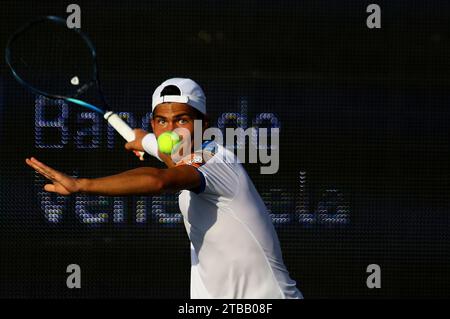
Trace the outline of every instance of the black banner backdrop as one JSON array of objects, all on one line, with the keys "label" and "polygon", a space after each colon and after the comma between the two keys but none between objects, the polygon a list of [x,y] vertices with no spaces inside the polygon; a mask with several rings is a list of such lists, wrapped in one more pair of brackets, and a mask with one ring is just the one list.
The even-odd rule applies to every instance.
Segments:
[{"label": "black banner backdrop", "polygon": [[[121,112],[132,126],[148,128],[152,91],[165,79],[176,76],[193,78],[204,88],[212,126],[221,127],[280,127],[280,168],[275,175],[260,175],[260,164],[245,165],[268,207],[281,240],[285,262],[305,297],[415,297],[449,296],[449,207],[448,128],[449,118],[449,6],[440,1],[378,1],[382,11],[382,29],[372,30],[366,27],[368,1],[260,1],[232,2],[135,1],[131,3],[81,2],[83,32],[89,34],[96,46],[105,93],[113,109]],[[0,297],[126,297],[185,298],[189,296],[189,245],[175,195],[141,197],[55,196],[42,191],[43,180],[24,164],[25,157],[34,156],[67,173],[85,177],[98,177],[145,165],[163,167],[154,159],[141,163],[123,149],[123,140],[98,117],[91,113],[31,95],[15,82],[3,62],[0,77],[1,204],[0,225]],[[66,2],[40,3],[8,1],[1,4],[1,44],[5,44],[9,34],[26,21],[38,15],[66,15]],[[66,286],[66,266],[75,263],[82,268],[82,290],[69,290]],[[382,271],[382,289],[368,289],[366,267],[371,264],[379,264]]]}]

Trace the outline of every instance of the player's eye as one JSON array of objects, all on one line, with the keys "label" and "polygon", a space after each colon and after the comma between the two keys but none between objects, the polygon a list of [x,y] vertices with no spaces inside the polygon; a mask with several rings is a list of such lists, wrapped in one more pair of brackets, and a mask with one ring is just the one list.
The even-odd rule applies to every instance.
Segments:
[{"label": "player's eye", "polygon": [[161,119],[160,119],[156,122],[160,125],[166,125],[167,122],[165,120]]},{"label": "player's eye", "polygon": [[184,125],[188,123],[190,121],[186,119],[180,119],[179,122],[179,124]]}]

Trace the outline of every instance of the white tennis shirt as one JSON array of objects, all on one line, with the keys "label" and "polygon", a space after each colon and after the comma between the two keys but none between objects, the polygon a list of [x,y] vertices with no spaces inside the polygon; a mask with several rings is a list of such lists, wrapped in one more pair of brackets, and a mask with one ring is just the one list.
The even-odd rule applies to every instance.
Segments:
[{"label": "white tennis shirt", "polygon": [[179,196],[179,206],[184,218],[184,222],[191,244],[191,298],[245,298],[249,299],[270,298],[304,298],[296,286],[296,282],[291,279],[283,261],[279,240],[265,205],[244,168],[235,155],[221,145],[211,142],[204,149],[204,163],[198,157],[199,153],[181,161],[177,165],[187,164],[196,167],[202,178],[202,184],[198,190],[182,190]]}]

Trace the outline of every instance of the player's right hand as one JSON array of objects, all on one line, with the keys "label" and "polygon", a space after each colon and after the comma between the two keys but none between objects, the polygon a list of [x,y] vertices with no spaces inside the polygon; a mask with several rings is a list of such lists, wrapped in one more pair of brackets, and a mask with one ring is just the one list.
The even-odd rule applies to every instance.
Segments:
[{"label": "player's right hand", "polygon": [[134,129],[133,131],[135,134],[135,140],[132,141],[125,144],[125,148],[130,151],[133,151],[139,158],[140,156],[141,155],[137,152],[144,152],[144,149],[142,145],[142,140],[148,133],[148,132],[142,129]]}]

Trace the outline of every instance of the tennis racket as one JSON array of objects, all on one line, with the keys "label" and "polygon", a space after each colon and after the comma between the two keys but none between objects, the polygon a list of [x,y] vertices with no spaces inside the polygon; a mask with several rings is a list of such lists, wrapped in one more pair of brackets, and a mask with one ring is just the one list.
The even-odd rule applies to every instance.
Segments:
[{"label": "tennis racket", "polygon": [[[29,22],[17,30],[8,40],[5,55],[7,64],[10,68],[13,76],[18,82],[33,93],[52,99],[61,99],[84,108],[100,113],[117,132],[128,142],[135,140],[134,131],[115,113],[109,109],[100,85],[96,55],[96,50],[91,40],[79,29],[67,27],[65,19],[55,16],[44,16]],[[87,102],[87,98],[94,94],[96,98],[96,105]],[[144,152],[136,152],[139,157],[143,160]]]}]

